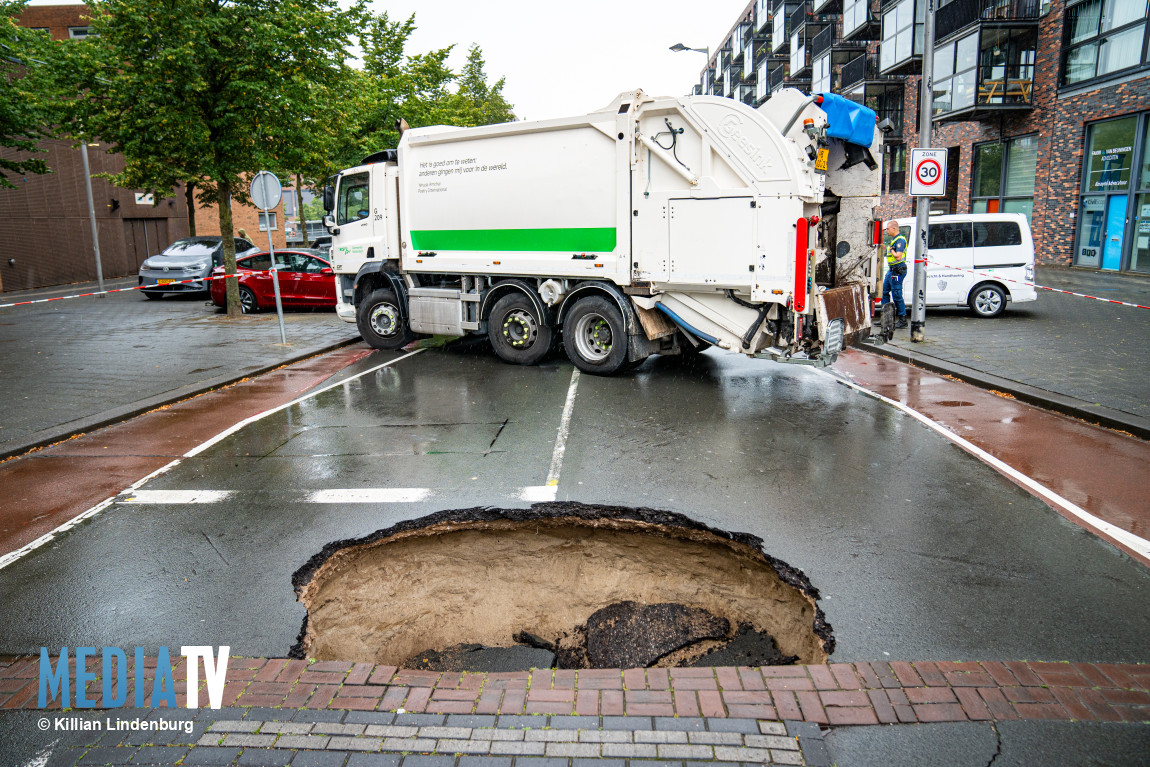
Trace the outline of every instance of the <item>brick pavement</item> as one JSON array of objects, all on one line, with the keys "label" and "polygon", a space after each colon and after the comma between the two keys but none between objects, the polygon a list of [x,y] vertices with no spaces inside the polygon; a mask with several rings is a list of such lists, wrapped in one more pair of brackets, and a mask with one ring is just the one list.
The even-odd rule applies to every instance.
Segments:
[{"label": "brick pavement", "polygon": [[[1080,401],[1085,406],[1097,405],[1141,418],[1150,418],[1150,380],[1143,374],[1150,366],[1150,310],[1136,309],[1040,290],[1037,302],[1010,305],[1002,316],[991,320],[977,319],[964,310],[927,310],[926,341],[911,344],[908,330],[899,330],[885,350],[895,349],[944,366],[954,366],[956,376],[967,368]],[[1150,303],[1150,279],[1143,276],[1039,266],[1035,282],[1058,288],[1146,305]]]},{"label": "brick pavement", "polygon": [[[286,347],[280,343],[275,312],[249,315],[230,321],[203,296],[169,296],[159,300],[148,300],[138,293],[133,292],[0,309],[0,372],[7,394],[0,403],[0,456],[21,452],[37,444],[46,444],[137,413],[348,342],[358,337],[356,328],[327,311],[285,311]],[[5,301],[83,291],[92,286],[86,284],[46,290],[3,294]],[[134,285],[135,279],[107,281],[107,288]]]},{"label": "brick pavement", "polygon": [[[510,673],[472,673],[413,671],[361,663],[231,657],[222,704],[227,707],[385,712],[432,715],[440,725],[445,715],[573,717],[590,720],[643,717],[657,723],[670,718],[793,720],[832,725],[1030,719],[1150,722],[1150,664],[1022,662],[865,662],[802,666],[601,670],[542,669]],[[39,656],[0,659],[0,709],[35,709],[37,704]],[[99,707],[101,698],[99,658],[89,658],[88,671],[97,674],[85,687]],[[182,707],[187,701],[181,656],[175,666],[175,692]],[[155,674],[155,658],[148,658],[143,675],[149,695]],[[201,683],[199,705],[209,705]]]}]

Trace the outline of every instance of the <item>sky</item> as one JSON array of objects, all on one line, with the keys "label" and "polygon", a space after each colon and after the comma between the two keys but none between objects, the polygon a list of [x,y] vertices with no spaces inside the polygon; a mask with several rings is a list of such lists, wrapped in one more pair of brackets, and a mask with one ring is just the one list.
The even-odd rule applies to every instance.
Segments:
[{"label": "sky", "polygon": [[684,96],[698,80],[706,59],[702,53],[669,51],[670,45],[680,42],[690,47],[716,49],[748,0],[584,0],[575,4],[540,0],[372,0],[373,11],[386,11],[393,20],[415,13],[417,26],[408,48],[413,53],[456,44],[451,63],[458,72],[470,44],[477,43],[482,48],[490,81],[506,76],[505,95],[520,119],[545,119],[585,113],[606,106],[619,92],[640,88],[654,96]]},{"label": "sky", "polygon": [[[581,114],[603,107],[622,91],[640,88],[654,96],[685,95],[698,80],[706,59],[702,53],[668,51],[669,46],[679,42],[694,48],[716,49],[749,0],[583,0],[577,4],[530,0],[371,0],[372,11],[387,11],[393,21],[415,13],[417,28],[407,47],[410,54],[456,45],[450,63],[457,72],[462,68],[468,47],[475,42],[482,47],[490,82],[506,76],[505,95],[519,119],[544,119]],[[66,4],[66,0],[31,0],[34,5]]]}]

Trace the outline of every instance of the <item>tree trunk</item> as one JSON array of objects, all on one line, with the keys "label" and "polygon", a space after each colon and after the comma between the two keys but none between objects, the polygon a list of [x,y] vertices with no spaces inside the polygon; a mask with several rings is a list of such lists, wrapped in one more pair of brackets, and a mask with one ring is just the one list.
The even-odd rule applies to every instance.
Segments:
[{"label": "tree trunk", "polygon": [[[236,260],[231,203],[231,180],[223,179],[217,184],[217,198],[219,213],[223,257],[226,275],[236,275]],[[242,313],[237,279],[229,278],[225,280],[227,314],[229,318],[239,318]]]},{"label": "tree trunk", "polygon": [[310,247],[305,214],[303,208],[302,185],[302,175],[296,172],[295,177],[296,211],[297,210],[301,228],[302,242],[302,247],[306,248]]},{"label": "tree trunk", "polygon": [[195,195],[195,182],[188,181],[185,185],[185,195],[188,213],[188,218],[189,236],[193,237],[197,236],[195,212],[196,208]]}]

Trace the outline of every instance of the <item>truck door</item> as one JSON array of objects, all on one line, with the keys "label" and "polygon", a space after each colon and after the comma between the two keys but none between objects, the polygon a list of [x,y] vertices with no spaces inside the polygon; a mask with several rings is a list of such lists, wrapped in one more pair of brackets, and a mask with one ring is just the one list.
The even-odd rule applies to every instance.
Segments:
[{"label": "truck door", "polygon": [[339,245],[333,250],[338,251],[334,256],[347,256],[364,258],[373,237],[374,229],[371,213],[370,172],[363,172],[341,176],[336,199],[335,221],[339,237]]},{"label": "truck door", "polygon": [[669,238],[668,281],[677,284],[735,287],[750,284],[756,259],[754,202],[750,196],[701,199],[670,199],[669,204]]}]

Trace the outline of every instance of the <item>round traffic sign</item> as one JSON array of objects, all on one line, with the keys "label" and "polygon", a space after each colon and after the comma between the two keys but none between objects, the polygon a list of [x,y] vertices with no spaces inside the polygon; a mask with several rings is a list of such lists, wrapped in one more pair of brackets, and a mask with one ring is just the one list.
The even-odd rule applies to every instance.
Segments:
[{"label": "round traffic sign", "polygon": [[928,186],[937,183],[942,174],[941,167],[937,161],[928,158],[919,162],[914,169],[915,177],[920,184]]},{"label": "round traffic sign", "polygon": [[266,211],[276,207],[282,197],[282,186],[278,178],[272,173],[265,171],[259,171],[251,182],[250,193],[253,204],[257,207]]}]

